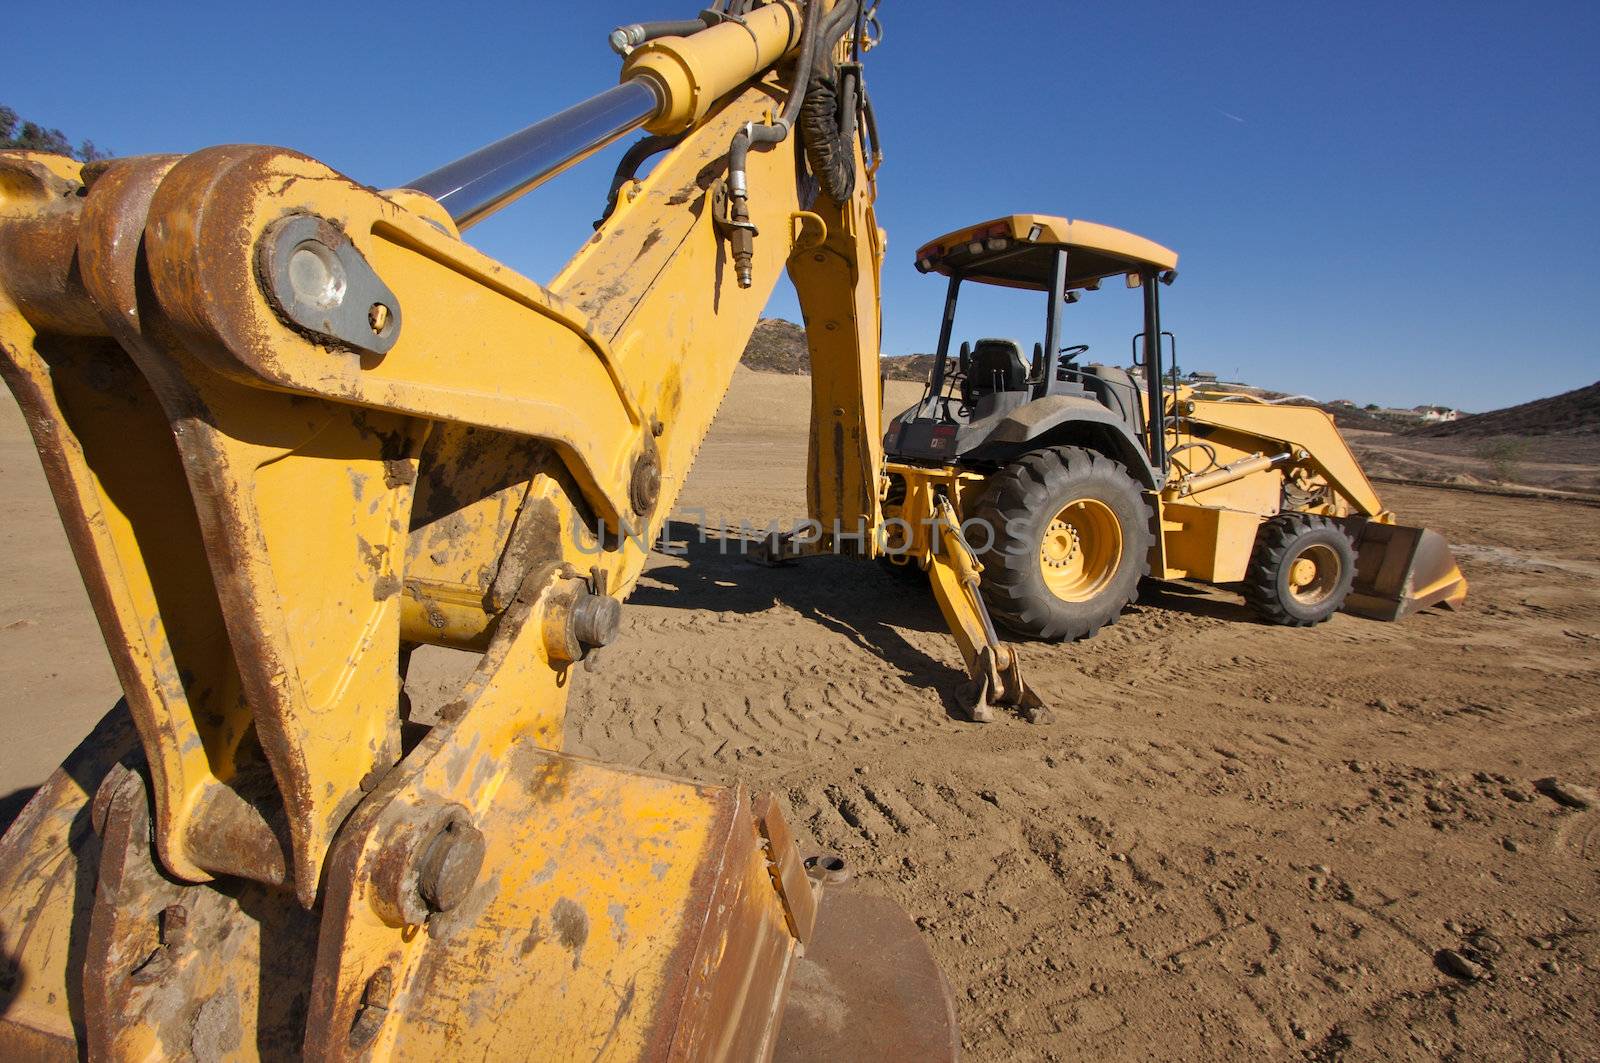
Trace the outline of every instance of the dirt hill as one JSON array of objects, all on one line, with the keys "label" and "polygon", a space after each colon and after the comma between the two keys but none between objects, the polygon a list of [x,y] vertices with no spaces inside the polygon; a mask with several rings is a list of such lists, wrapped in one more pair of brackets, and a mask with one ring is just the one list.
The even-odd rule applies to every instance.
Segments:
[{"label": "dirt hill", "polygon": [[1478,438],[1501,436],[1600,435],[1600,381],[1586,387],[1516,406],[1461,418],[1457,421],[1418,428],[1409,433],[1416,436]]},{"label": "dirt hill", "polygon": [[747,367],[759,371],[793,374],[806,374],[810,372],[810,364],[804,329],[800,326],[783,319],[771,318],[759,321],[741,358],[741,363]]},{"label": "dirt hill", "polygon": [[[803,326],[778,318],[768,318],[758,323],[741,358],[742,364],[753,370],[797,375],[810,373],[810,361]],[[914,354],[885,357],[881,360],[884,376],[896,380],[925,380],[931,369],[933,354]]]}]

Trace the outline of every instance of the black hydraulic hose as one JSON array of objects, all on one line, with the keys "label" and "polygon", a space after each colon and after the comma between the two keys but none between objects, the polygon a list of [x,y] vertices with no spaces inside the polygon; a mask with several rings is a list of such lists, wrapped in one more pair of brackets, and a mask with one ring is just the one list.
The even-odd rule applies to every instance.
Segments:
[{"label": "black hydraulic hose", "polygon": [[875,111],[863,85],[861,97],[861,107],[865,125],[866,137],[870,144],[870,157],[875,167],[880,162],[882,157],[875,117]]},{"label": "black hydraulic hose", "polygon": [[771,125],[759,126],[748,124],[735,135],[729,153],[730,191],[735,195],[747,194],[744,166],[751,146],[777,144],[785,140],[799,113],[821,55],[829,53],[854,18],[854,9],[859,9],[859,4],[843,3],[826,16],[827,21],[820,22],[822,9],[820,0],[811,0],[807,8],[805,22],[802,29],[802,46],[796,69],[796,82],[777,121]]},{"label": "black hydraulic hose", "polygon": [[745,124],[734,136],[728,153],[728,216],[724,221],[731,233],[736,280],[742,289],[753,284],[753,241],[757,231],[749,219],[747,165],[748,154],[751,149],[775,145],[785,141],[798,119],[810,132],[806,144],[815,173],[820,166],[825,175],[821,177],[830,196],[840,202],[848,198],[854,175],[853,164],[848,155],[836,151],[838,91],[824,71],[833,69],[832,52],[845,32],[857,22],[861,7],[860,0],[846,0],[824,15],[821,0],[810,0],[806,8],[794,84],[780,116],[768,125]]},{"label": "black hydraulic hose", "polygon": [[730,230],[737,284],[742,288],[749,288],[753,282],[753,245],[756,229],[749,219],[746,162],[751,147],[776,145],[786,139],[792,126],[810,76],[823,26],[821,0],[809,0],[801,32],[801,52],[796,71],[796,82],[782,113],[774,124],[757,126],[753,122],[747,123],[736,132],[730,144],[728,156],[728,216],[724,222]]},{"label": "black hydraulic hose", "polygon": [[621,188],[626,182],[635,178],[639,169],[650,157],[676,147],[688,135],[686,131],[678,134],[649,136],[634,143],[623,156],[616,169],[608,192],[606,205],[601,217],[594,224],[594,228],[599,229],[615,210]]},{"label": "black hydraulic hose", "polygon": [[842,35],[846,27],[857,20],[857,14],[862,6],[857,2],[841,2],[830,12],[824,25],[824,36],[829,40],[830,44],[836,44]]},{"label": "black hydraulic hose", "polygon": [[661,21],[626,25],[614,29],[609,36],[609,45],[620,55],[626,55],[639,45],[658,38],[672,36],[687,37],[699,32],[714,24],[714,19],[703,18],[691,20]]}]

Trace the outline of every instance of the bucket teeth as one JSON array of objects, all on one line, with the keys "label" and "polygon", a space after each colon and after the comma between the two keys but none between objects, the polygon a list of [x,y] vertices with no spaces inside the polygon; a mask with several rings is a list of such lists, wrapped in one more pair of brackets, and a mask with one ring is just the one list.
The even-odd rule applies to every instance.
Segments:
[{"label": "bucket teeth", "polygon": [[1362,530],[1358,545],[1357,574],[1352,591],[1344,606],[1344,611],[1369,618],[1393,621],[1434,605],[1457,608],[1466,596],[1467,584],[1445,539],[1436,531],[1406,526],[1368,523]]}]

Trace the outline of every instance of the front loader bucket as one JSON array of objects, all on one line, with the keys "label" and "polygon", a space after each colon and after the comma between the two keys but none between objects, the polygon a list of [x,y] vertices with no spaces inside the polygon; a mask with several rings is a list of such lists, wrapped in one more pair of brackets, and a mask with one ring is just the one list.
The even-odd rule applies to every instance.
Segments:
[{"label": "front loader bucket", "polygon": [[1467,584],[1444,537],[1435,531],[1407,526],[1369,523],[1364,526],[1358,542],[1357,573],[1352,591],[1343,608],[1346,612],[1378,620],[1394,621],[1433,605],[1458,606],[1466,596]]}]

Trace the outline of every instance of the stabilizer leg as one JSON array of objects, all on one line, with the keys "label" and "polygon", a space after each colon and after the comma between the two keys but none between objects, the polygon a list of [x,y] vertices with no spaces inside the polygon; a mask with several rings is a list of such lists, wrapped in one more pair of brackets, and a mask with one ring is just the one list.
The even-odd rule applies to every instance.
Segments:
[{"label": "stabilizer leg", "polygon": [[1024,682],[1016,650],[1000,641],[979,590],[982,567],[961,533],[951,502],[942,498],[938,501],[935,545],[928,568],[931,583],[941,611],[960,648],[971,681],[962,690],[963,707],[974,722],[991,722],[995,706],[1014,708],[1031,723],[1047,722],[1049,714],[1041,699]]}]

